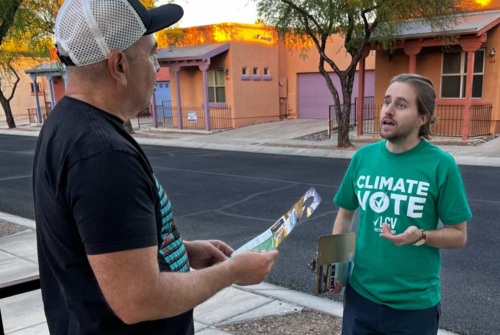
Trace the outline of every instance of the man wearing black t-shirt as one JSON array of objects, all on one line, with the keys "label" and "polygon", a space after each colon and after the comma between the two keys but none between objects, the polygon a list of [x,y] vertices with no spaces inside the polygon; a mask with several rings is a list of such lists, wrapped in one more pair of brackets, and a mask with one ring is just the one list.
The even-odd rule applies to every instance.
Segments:
[{"label": "man wearing black t-shirt", "polygon": [[226,286],[257,284],[266,278],[278,256],[278,252],[259,253],[247,251],[228,259],[233,250],[222,241],[183,241],[176,227],[169,198],[156,178],[149,162],[139,145],[124,129],[123,123],[150,104],[159,65],[156,59],[156,44],[153,33],[177,22],[184,13],[179,6],[170,4],[148,11],[136,0],[66,0],[60,10],[56,22],[56,42],[61,61],[67,65],[67,80],[66,95],[57,105],[43,126],[37,143],[33,174],[39,265],[43,301],[49,329],[52,334],[194,334],[192,309]]}]

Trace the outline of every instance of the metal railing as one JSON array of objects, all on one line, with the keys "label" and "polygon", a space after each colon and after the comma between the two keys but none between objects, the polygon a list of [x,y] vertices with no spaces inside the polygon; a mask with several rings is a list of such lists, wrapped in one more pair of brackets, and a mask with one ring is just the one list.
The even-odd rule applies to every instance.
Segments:
[{"label": "metal railing", "polygon": [[[438,121],[431,126],[431,133],[435,136],[460,137],[462,136],[464,117],[464,106],[458,105],[439,105],[435,107],[434,114]],[[491,123],[492,103],[482,105],[475,105],[470,107],[470,123],[469,136],[472,137],[491,135]],[[380,129],[380,119],[381,105],[371,105],[364,112],[364,133],[371,134],[379,133]]]},{"label": "metal railing", "polygon": [[[436,105],[434,113],[438,121],[431,126],[431,131],[434,136],[441,136],[458,137],[462,136],[465,106],[461,105]],[[470,125],[469,136],[471,137],[491,135],[491,125],[492,103],[480,105],[473,105],[470,109]],[[363,107],[363,133],[368,134],[378,134],[380,130],[380,122],[381,106],[374,103],[374,97],[365,97]],[[357,106],[358,100],[356,97],[355,102],[351,107],[350,122],[350,128],[357,126]],[[332,130],[336,130],[338,126],[335,115],[332,111],[334,106],[329,106],[330,118],[332,126]]]},{"label": "metal railing", "polygon": [[[205,111],[204,107],[193,107],[181,106],[182,124],[182,129],[201,130],[206,129],[205,115]],[[227,106],[222,107],[209,107],[210,123],[210,129],[232,129],[231,107]],[[173,128],[178,128],[178,112],[176,106],[166,105],[162,105],[160,106],[156,106],[156,121],[158,127]],[[154,120],[152,113],[149,108],[139,113],[136,117],[131,120],[133,127],[139,129],[142,127],[155,127]]]},{"label": "metal railing", "polygon": [[[437,118],[437,122],[431,126],[431,131],[433,135],[440,136],[462,136],[465,109],[464,106],[456,105],[442,105],[436,107],[434,114]],[[470,137],[491,135],[490,129],[491,121],[492,103],[482,105],[474,105],[470,107],[470,124],[469,135]]]},{"label": "metal railing", "polygon": [[[366,129],[367,126],[370,131],[373,127],[374,121],[374,112],[373,108],[374,102],[374,96],[364,97],[363,110],[363,129]],[[351,103],[349,121],[349,128],[352,129],[358,125],[357,114],[357,106],[359,102],[359,98],[355,98],[354,103]],[[330,128],[329,133],[334,132],[338,130],[338,122],[335,109],[335,105],[329,105],[329,120]],[[345,105],[341,105],[340,107],[341,111],[344,106]]]},{"label": "metal railing", "polygon": [[[28,112],[29,122],[32,123],[38,123],[37,109],[35,108],[28,108]],[[52,108],[48,107],[42,107],[40,108],[41,114],[41,119],[42,117],[41,123],[43,123],[51,112],[52,110]]]}]

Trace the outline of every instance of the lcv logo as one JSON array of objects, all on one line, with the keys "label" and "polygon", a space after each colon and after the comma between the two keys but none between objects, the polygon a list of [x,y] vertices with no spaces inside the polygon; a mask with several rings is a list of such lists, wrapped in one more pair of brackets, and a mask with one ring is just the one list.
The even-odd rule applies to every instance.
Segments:
[{"label": "lcv logo", "polygon": [[[377,221],[380,225],[391,222],[391,228],[396,225],[397,220],[393,216],[405,215],[411,218],[421,218],[426,201],[430,184],[426,182],[416,180],[379,176],[372,176],[360,175],[356,183],[357,189],[357,197],[362,210],[367,210],[367,205],[374,212],[379,214],[384,213],[389,216],[385,219],[381,217]],[[393,212],[387,211],[393,207]]]},{"label": "lcv logo", "polygon": [[384,217],[380,216],[380,217],[373,221],[374,227],[375,225],[375,230],[381,232],[383,231],[383,224],[388,224],[393,234],[394,232],[395,234],[395,229],[397,224],[398,218],[386,217]]}]

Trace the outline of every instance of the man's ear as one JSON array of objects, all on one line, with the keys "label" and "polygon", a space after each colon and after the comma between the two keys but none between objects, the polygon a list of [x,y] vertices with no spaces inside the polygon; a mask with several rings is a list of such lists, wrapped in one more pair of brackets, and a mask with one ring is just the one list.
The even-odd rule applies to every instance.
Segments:
[{"label": "man's ear", "polygon": [[127,85],[127,78],[126,73],[128,69],[128,60],[126,56],[123,52],[119,51],[113,51],[109,56],[107,60],[107,64],[111,77],[116,81],[123,85]]},{"label": "man's ear", "polygon": [[426,114],[424,115],[420,115],[421,121],[421,126],[425,124],[429,121],[430,117],[431,117],[430,114]]}]

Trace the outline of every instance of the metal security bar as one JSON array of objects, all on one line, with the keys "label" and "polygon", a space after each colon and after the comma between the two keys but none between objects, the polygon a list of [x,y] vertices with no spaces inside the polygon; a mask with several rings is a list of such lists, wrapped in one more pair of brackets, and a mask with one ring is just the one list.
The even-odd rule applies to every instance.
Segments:
[{"label": "metal security bar", "polygon": [[[435,107],[434,114],[438,121],[431,126],[431,131],[434,136],[461,137],[463,129],[464,111],[465,109],[463,105],[439,105]],[[492,103],[480,105],[473,105],[470,109],[470,125],[469,136],[472,137],[491,135],[491,125]],[[363,109],[364,119],[364,133],[369,134],[378,134],[380,130],[380,120],[381,106],[373,104],[366,104]]]},{"label": "metal security bar", "polygon": [[[182,124],[182,129],[201,130],[206,130],[205,111],[204,107],[195,107],[181,106]],[[209,107],[210,123],[210,129],[231,129],[232,127],[231,108],[228,106]],[[173,128],[178,128],[178,112],[176,106],[166,105],[157,106],[156,111],[157,115],[156,119],[158,127]],[[152,113],[149,108],[139,113],[135,118],[131,120],[134,128],[139,129],[142,127],[154,127],[154,119]]]}]

